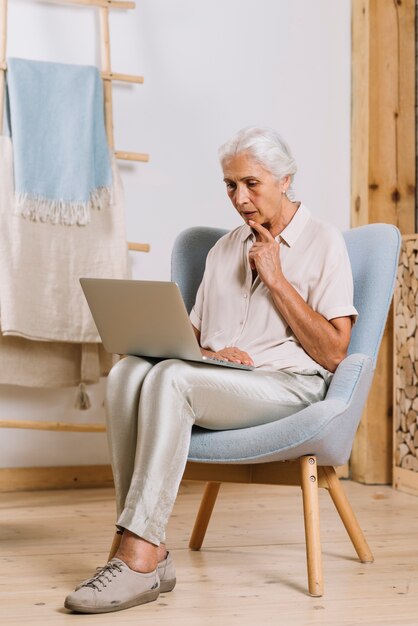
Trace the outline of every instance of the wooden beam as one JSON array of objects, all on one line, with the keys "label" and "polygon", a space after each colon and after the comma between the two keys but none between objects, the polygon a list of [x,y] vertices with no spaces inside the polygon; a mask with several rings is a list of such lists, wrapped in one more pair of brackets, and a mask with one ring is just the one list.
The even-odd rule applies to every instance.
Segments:
[{"label": "wooden beam", "polygon": [[[376,222],[395,223],[404,235],[415,232],[415,0],[352,0],[352,165],[351,215],[353,227]],[[393,355],[392,313],[390,314],[378,360],[374,381],[355,441],[351,458],[351,477],[365,483],[387,483],[391,482]]]}]

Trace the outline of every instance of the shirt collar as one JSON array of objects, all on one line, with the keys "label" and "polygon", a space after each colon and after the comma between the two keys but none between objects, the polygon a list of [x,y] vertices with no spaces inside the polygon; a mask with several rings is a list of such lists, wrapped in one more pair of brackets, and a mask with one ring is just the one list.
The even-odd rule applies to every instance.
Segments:
[{"label": "shirt collar", "polygon": [[[294,245],[297,239],[304,229],[312,214],[302,202],[290,222],[276,238],[277,241],[283,240],[290,248]],[[254,237],[253,231],[248,224],[244,224],[242,227],[241,241],[245,241],[250,237]]]},{"label": "shirt collar", "polygon": [[311,216],[310,211],[301,203],[299,207],[293,217],[289,223],[283,230],[279,235],[279,239],[280,238],[290,247],[292,247],[304,229]]}]

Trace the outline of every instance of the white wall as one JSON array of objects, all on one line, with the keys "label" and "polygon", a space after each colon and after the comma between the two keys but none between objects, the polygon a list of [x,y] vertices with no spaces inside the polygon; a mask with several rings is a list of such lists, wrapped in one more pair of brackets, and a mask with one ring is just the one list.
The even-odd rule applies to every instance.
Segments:
[{"label": "white wall", "polygon": [[[296,194],[314,213],[344,229],[349,226],[350,0],[141,0],[134,11],[113,11],[111,17],[112,70],[146,76],[144,86],[116,84],[114,90],[114,120],[116,149],[151,153],[150,164],[121,164],[126,194],[127,239],[151,243],[151,253],[133,255],[134,276],[149,279],[169,279],[170,251],[176,235],[185,227],[201,224],[230,228],[240,223],[227,199],[217,161],[217,147],[242,126],[255,124],[275,126],[291,145],[300,169],[295,181]],[[8,55],[73,63],[98,63],[97,15],[93,9],[54,5],[23,0],[10,0]],[[89,435],[2,430],[0,440],[0,463],[1,467],[103,463],[107,458],[105,435]],[[0,386],[0,417],[79,420],[101,420],[104,382],[91,388],[93,407],[89,412],[77,412],[72,407],[76,390],[31,390]]]}]

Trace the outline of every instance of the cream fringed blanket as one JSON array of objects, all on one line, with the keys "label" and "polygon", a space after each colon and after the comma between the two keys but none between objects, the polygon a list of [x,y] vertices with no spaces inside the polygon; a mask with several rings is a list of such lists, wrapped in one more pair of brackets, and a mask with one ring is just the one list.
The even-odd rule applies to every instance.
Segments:
[{"label": "cream fringed blanket", "polygon": [[[0,345],[0,383],[11,384],[11,369],[15,368],[15,384],[31,386],[53,386],[72,385],[83,379],[81,371],[84,362],[84,373],[95,371],[98,380],[99,372],[106,373],[110,367],[109,357],[104,357],[104,352],[96,346],[64,345],[69,342],[75,344],[98,344],[99,337],[78,281],[80,276],[122,278],[129,277],[122,188],[119,175],[114,164],[112,168],[114,180],[114,204],[99,211],[92,212],[91,222],[84,226],[68,226],[30,221],[16,215],[10,209],[14,200],[12,144],[10,138],[2,136],[0,140],[0,323],[3,336]],[[95,382],[89,374],[84,382]],[[43,382],[39,381],[40,371],[44,371]],[[13,367],[8,371],[8,358]],[[91,367],[93,358],[97,364]],[[75,373],[77,368],[80,372],[79,377]]]},{"label": "cream fringed blanket", "polygon": [[3,337],[0,332],[0,384],[45,388],[54,388],[72,386],[77,386],[81,383],[90,384],[98,382],[100,377],[108,374],[113,364],[113,357],[105,351],[101,344],[86,344],[32,341],[18,337]]}]

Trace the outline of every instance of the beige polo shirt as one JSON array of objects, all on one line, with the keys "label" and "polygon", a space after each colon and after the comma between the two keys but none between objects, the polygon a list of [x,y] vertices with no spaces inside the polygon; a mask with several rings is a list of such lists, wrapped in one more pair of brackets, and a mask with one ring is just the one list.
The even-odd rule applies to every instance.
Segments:
[{"label": "beige polo shirt", "polygon": [[[228,346],[235,346],[247,352],[252,358],[257,368],[269,370],[317,368],[318,364],[307,354],[293,333],[291,328],[276,308],[268,289],[258,276],[253,283],[248,253],[255,239],[250,227],[246,223],[222,237],[209,252],[203,279],[197,293],[195,304],[190,314],[191,323],[201,332],[201,346],[215,352]],[[280,244],[280,257],[284,275],[312,309],[330,320],[337,317],[350,316],[355,321],[357,312],[353,305],[353,282],[351,268],[344,240],[340,231],[335,227],[313,217],[307,208],[301,204],[291,221],[276,239]]]}]

